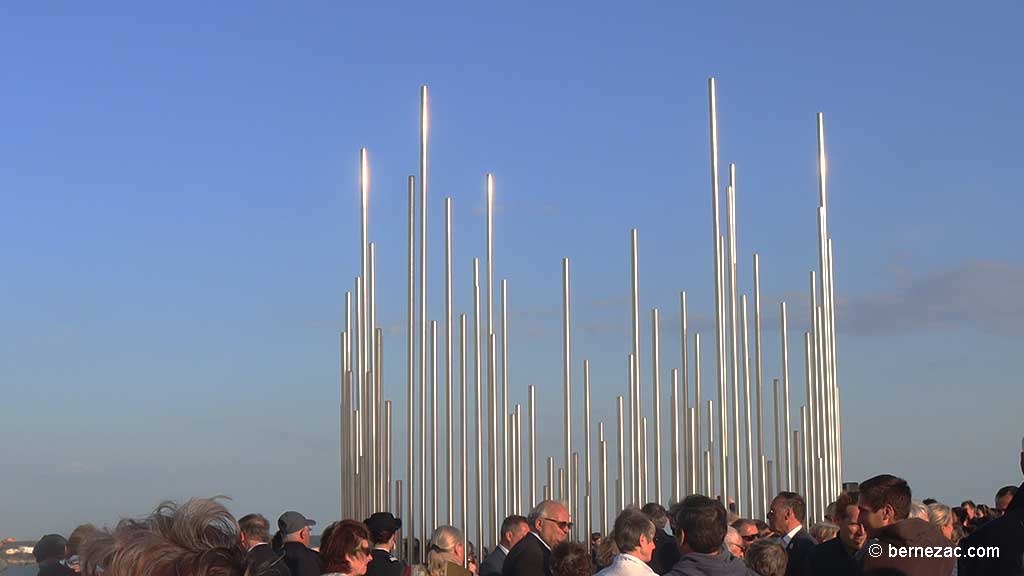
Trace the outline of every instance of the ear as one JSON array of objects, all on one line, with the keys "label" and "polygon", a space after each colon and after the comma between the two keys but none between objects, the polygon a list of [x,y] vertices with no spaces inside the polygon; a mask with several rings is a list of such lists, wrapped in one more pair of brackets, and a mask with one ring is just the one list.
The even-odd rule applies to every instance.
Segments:
[{"label": "ear", "polygon": [[676,537],[678,544],[683,544],[685,541],[685,532],[680,528],[678,528]]}]

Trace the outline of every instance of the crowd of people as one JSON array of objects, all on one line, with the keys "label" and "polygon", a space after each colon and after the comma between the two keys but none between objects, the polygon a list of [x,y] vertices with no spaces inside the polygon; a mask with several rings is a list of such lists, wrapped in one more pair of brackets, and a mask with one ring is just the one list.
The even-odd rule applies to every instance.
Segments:
[{"label": "crowd of people", "polygon": [[290,576],[635,576],[656,574],[674,576],[807,576],[882,575],[929,576],[1024,575],[1024,486],[1005,486],[996,492],[993,508],[966,501],[954,507],[929,499],[915,501],[907,481],[885,473],[860,483],[855,491],[842,493],[828,508],[826,520],[806,527],[807,507],[801,494],[785,491],[773,497],[764,520],[739,517],[719,500],[694,494],[666,509],[656,502],[620,512],[609,535],[593,533],[588,544],[570,540],[573,523],[565,504],[550,499],[538,503],[527,516],[512,515],[502,521],[499,544],[480,561],[458,528],[437,526],[426,545],[423,564],[408,565],[395,556],[402,522],[389,512],[379,512],[362,521],[347,519],[329,524],[322,532],[319,549],[311,548],[311,531],[316,522],[293,510],[280,515],[273,537],[267,518],[250,513],[236,520],[217,499],[193,499],[183,504],[163,503],[147,518],[122,520],[111,530],[82,525],[66,539],[56,534],[45,535],[34,548],[41,576]]}]

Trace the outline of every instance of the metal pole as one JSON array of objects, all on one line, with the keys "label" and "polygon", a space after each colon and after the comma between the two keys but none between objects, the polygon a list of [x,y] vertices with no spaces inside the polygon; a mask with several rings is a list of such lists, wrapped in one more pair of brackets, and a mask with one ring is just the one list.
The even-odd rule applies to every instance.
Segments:
[{"label": "metal pole", "polygon": [[419,176],[420,196],[419,291],[420,359],[421,406],[421,422],[420,505],[421,558],[425,558],[425,545],[429,536],[425,519],[425,504],[426,496],[425,487],[424,464],[426,457],[426,440],[427,338],[426,302],[427,286],[427,175],[428,141],[429,116],[428,111],[428,86],[422,85],[420,91],[420,137],[419,148],[420,172]]},{"label": "metal pole", "polygon": [[489,467],[488,474],[490,490],[489,509],[490,528],[489,533],[491,551],[495,548],[500,539],[498,513],[498,480],[497,472],[498,458],[497,428],[498,424],[497,409],[497,376],[496,372],[497,354],[495,333],[488,333],[489,369],[488,379],[489,387],[490,425],[488,430],[490,447],[489,454]]},{"label": "metal pole", "polygon": [[430,326],[431,348],[430,376],[431,398],[430,442],[431,464],[431,482],[430,486],[431,504],[431,523],[435,526],[441,522],[438,512],[438,494],[440,490],[438,484],[438,430],[437,377],[437,321],[431,321]]},{"label": "metal pole", "polygon": [[[649,465],[649,461],[648,457],[649,453],[648,446],[649,446],[648,437],[648,420],[646,416],[641,419],[642,425],[641,431],[642,445],[642,465],[644,469],[647,469]],[[646,502],[648,498],[648,488],[645,484],[643,495],[641,498],[641,502]]]},{"label": "metal pole", "polygon": [[786,302],[781,302],[780,309],[782,348],[783,394],[783,401],[784,407],[783,422],[785,430],[785,485],[787,490],[793,490],[793,468],[792,449],[790,433],[791,428],[790,415],[791,409],[789,393],[789,370],[788,337]]},{"label": "metal pole", "polygon": [[767,477],[765,469],[765,459],[763,433],[764,426],[763,421],[763,396],[761,329],[760,278],[759,254],[755,253],[753,257],[754,292],[754,314],[755,332],[754,336],[755,348],[756,403],[757,422],[756,437],[759,488],[758,492],[759,498],[759,517],[766,516],[768,509],[767,490],[763,480]]},{"label": "metal pole", "polygon": [[369,348],[367,371],[367,380],[369,404],[365,413],[367,417],[367,436],[369,440],[367,452],[368,470],[369,506],[373,509],[379,509],[379,502],[378,479],[380,475],[379,466],[380,462],[377,456],[377,449],[380,441],[377,434],[378,422],[376,388],[375,384],[377,368],[375,356],[376,349],[373,298],[375,274],[374,267],[374,243],[369,243],[369,272],[366,299],[368,303],[367,307],[366,320]]},{"label": "metal pole", "polygon": [[[501,317],[502,339],[502,414],[509,414],[508,388],[509,384],[508,377],[508,326],[507,303],[507,279],[503,279],[501,283]],[[514,491],[510,489],[510,479],[513,459],[509,457],[510,443],[507,423],[503,431],[503,447],[504,463],[502,468],[505,472],[503,476],[505,483],[505,510],[506,516],[514,506],[512,496]]]},{"label": "metal pole", "polygon": [[482,475],[483,465],[483,408],[482,363],[480,333],[480,301],[479,278],[479,258],[473,258],[473,294],[474,316],[474,346],[475,368],[476,406],[476,459],[475,478],[477,514],[476,512],[477,545],[481,550],[484,545],[484,508]]},{"label": "metal pole", "polygon": [[[563,362],[564,410],[565,460],[567,471],[567,479],[573,476],[572,465],[571,435],[572,431],[571,422],[571,338],[570,279],[569,258],[562,258],[562,323],[563,335],[562,342]],[[569,511],[573,511],[573,495],[570,489],[566,504]]]},{"label": "metal pole", "polygon": [[584,523],[587,546],[591,546],[589,536],[592,531],[592,476],[591,453],[591,415],[590,392],[590,367],[589,360],[584,360],[584,369],[585,437],[584,447],[585,451],[584,507],[585,517]]},{"label": "metal pole", "polygon": [[622,396],[617,396],[617,403],[618,443],[618,482],[616,514],[620,513],[625,507],[625,470],[624,447],[624,400]]},{"label": "metal pole", "polygon": [[446,369],[447,407],[446,413],[447,420],[446,448],[447,480],[447,525],[454,525],[454,480],[455,476],[454,459],[453,365],[453,352],[452,347],[453,339],[452,288],[452,199],[448,196],[445,200],[445,304],[446,326],[445,359]]},{"label": "metal pole", "polygon": [[717,107],[716,82],[712,76],[708,82],[711,164],[711,186],[712,200],[714,275],[715,287],[717,379],[720,404],[719,423],[719,451],[721,468],[720,473],[721,494],[723,505],[727,502],[727,480],[725,440],[725,414],[724,403],[726,387],[725,382],[725,354],[724,314],[722,277],[722,250],[720,226],[718,144]]},{"label": "metal pole", "polygon": [[599,454],[600,452],[599,467],[600,472],[599,481],[599,513],[601,521],[601,534],[607,534],[608,514],[608,509],[607,490],[608,486],[607,477],[607,446],[604,434],[604,424],[602,421],[599,425]]},{"label": "metal pole", "polygon": [[[707,400],[708,416],[708,455],[712,454],[715,450],[714,420],[715,416],[713,400]],[[714,488],[713,484],[714,472],[714,459],[708,460],[707,472],[708,482],[705,494],[710,498],[714,498]]]},{"label": "metal pole", "polygon": [[807,403],[806,412],[801,415],[806,447],[805,452],[806,461],[805,468],[808,478],[806,483],[807,489],[807,501],[811,516],[814,520],[818,520],[818,493],[816,459],[817,452],[816,447],[816,436],[813,423],[816,404],[816,400],[812,384],[811,351],[811,337],[809,332],[804,332],[805,380]]},{"label": "metal pole", "polygon": [[460,408],[461,424],[460,436],[461,464],[460,481],[461,501],[461,525],[464,541],[468,540],[469,529],[468,520],[468,473],[469,465],[467,444],[468,436],[468,419],[467,352],[467,319],[465,314],[460,314],[459,318],[460,332],[459,346],[460,350],[460,385],[461,393],[460,398],[461,404]]},{"label": "metal pole", "polygon": [[[682,413],[682,424],[684,431],[684,452],[683,477],[683,484],[686,488],[687,494],[690,494],[691,479],[694,473],[691,466],[692,456],[689,452],[691,443],[688,435],[690,431],[689,420],[689,405],[690,400],[689,383],[689,370],[687,349],[688,345],[687,322],[687,297],[684,290],[680,295],[681,327],[681,363],[680,371],[682,375],[681,401]],[[681,501],[682,491],[676,495],[676,501]]]},{"label": "metal pole", "polygon": [[408,295],[407,310],[407,408],[407,496],[408,500],[405,537],[406,541],[406,560],[411,563],[415,563],[414,554],[415,519],[414,506],[415,480],[415,428],[414,417],[415,395],[414,367],[415,361],[415,299],[414,295],[415,291],[415,177],[410,175],[408,179],[408,251],[407,284]]},{"label": "metal pole", "polygon": [[663,503],[662,492],[662,463],[661,440],[661,417],[660,394],[660,341],[659,337],[660,325],[658,308],[653,308],[652,313],[652,367],[653,407],[654,413],[653,417],[654,435],[655,481],[655,502]]},{"label": "metal pole", "polygon": [[529,449],[529,505],[531,508],[538,503],[536,496],[536,419],[535,386],[529,384],[528,389]]},{"label": "metal pole", "polygon": [[777,491],[782,489],[782,466],[781,464],[782,440],[780,404],[780,384],[778,379],[773,379],[774,401],[774,421],[775,457],[776,465],[775,486]]},{"label": "metal pole", "polygon": [[[694,387],[695,395],[693,407],[694,407],[694,413],[698,418],[696,422],[692,426],[694,433],[693,445],[697,452],[693,455],[695,462],[698,457],[700,459],[693,471],[692,483],[693,487],[692,493],[696,493],[699,480],[703,480],[704,474],[703,468],[704,462],[701,452],[703,444],[702,439],[702,427],[699,419],[702,402],[701,342],[700,333],[694,333]],[[708,439],[708,446],[712,443],[712,438],[709,434]],[[705,495],[710,496],[710,492],[704,492]]]},{"label": "metal pole", "polygon": [[744,395],[745,417],[744,421],[745,453],[744,451],[745,460],[746,506],[742,509],[748,518],[753,518],[755,507],[754,474],[752,442],[753,438],[752,433],[750,361],[749,345],[747,296],[743,294],[741,310],[743,354]]},{"label": "metal pole", "polygon": [[628,356],[628,371],[630,402],[630,499],[634,504],[640,500],[639,490],[638,471],[639,466],[638,457],[639,440],[636,427],[637,415],[636,390],[634,365],[635,357],[631,352]]},{"label": "metal pole", "polygon": [[[631,450],[636,452],[635,458],[639,458],[640,444],[640,432],[642,408],[640,402],[640,369],[639,302],[638,273],[638,230],[634,227],[631,231],[631,291],[632,337],[632,357],[633,361],[630,366],[634,397],[631,401],[634,414],[631,420],[634,429],[631,435],[632,440],[635,445]],[[639,503],[642,498],[641,486],[644,482],[644,470],[634,464],[632,473],[634,500]],[[635,459],[632,455],[631,461]]]},{"label": "metal pole", "polygon": [[392,451],[392,402],[389,400],[384,402],[385,436],[385,456],[384,460],[385,472],[384,476],[385,498],[384,508],[391,510],[391,505],[390,499],[391,495],[390,489],[392,481],[391,457]]},{"label": "metal pole", "polygon": [[687,490],[689,495],[698,493],[698,479],[700,467],[700,463],[698,463],[698,456],[700,449],[696,442],[697,430],[700,426],[699,419],[699,413],[696,406],[692,406],[687,409],[689,416],[689,426],[690,450],[689,455],[690,461],[690,467],[693,474],[690,478]]},{"label": "metal pole", "polygon": [[730,184],[727,189],[727,212],[729,241],[728,260],[729,284],[729,319],[730,323],[729,338],[732,366],[731,372],[732,382],[732,442],[731,455],[733,475],[732,492],[735,496],[738,511],[742,497],[739,453],[740,449],[740,407],[737,310],[738,306],[737,283],[736,277],[738,272],[737,259],[736,198],[736,165],[731,163],[729,167]]},{"label": "metal pole", "polygon": [[680,445],[679,430],[680,426],[678,410],[679,401],[678,372],[676,369],[671,369],[671,389],[670,428],[670,459],[671,499],[672,503],[681,501],[680,462]]}]

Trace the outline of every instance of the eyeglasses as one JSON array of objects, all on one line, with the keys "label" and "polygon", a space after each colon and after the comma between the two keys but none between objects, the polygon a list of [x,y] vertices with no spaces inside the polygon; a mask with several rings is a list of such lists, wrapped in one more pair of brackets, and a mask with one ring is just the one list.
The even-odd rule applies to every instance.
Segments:
[{"label": "eyeglasses", "polygon": [[744,541],[747,542],[752,542],[758,539],[759,534],[755,533],[754,534],[744,535],[741,536]]},{"label": "eyeglasses", "polygon": [[540,518],[554,523],[560,529],[565,532],[567,532],[573,528],[573,522],[564,521],[560,521],[555,519],[546,517]]}]

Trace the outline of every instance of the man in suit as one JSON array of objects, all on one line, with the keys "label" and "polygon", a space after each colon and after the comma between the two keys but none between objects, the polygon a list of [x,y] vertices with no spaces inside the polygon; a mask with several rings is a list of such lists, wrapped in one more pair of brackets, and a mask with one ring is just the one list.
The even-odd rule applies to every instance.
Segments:
[{"label": "man in suit", "polygon": [[806,507],[804,499],[796,492],[782,491],[773,500],[767,516],[770,528],[776,533],[780,535],[779,542],[786,550],[788,558],[786,576],[795,576],[800,574],[807,555],[817,544],[815,540],[803,526],[805,519]]},{"label": "man in suit", "polygon": [[816,546],[808,553],[803,572],[804,576],[857,576],[860,571],[856,556],[866,542],[866,533],[859,519],[859,510],[856,499],[844,491],[835,502],[835,518],[839,528],[838,537]]},{"label": "man in suit", "polygon": [[655,551],[648,564],[653,571],[658,574],[665,574],[670,571],[681,556],[677,540],[669,531],[669,522],[666,510],[660,504],[652,502],[644,505],[641,510],[651,521],[656,528],[655,537]]},{"label": "man in suit", "polygon": [[484,561],[480,566],[479,576],[502,576],[503,565],[506,557],[511,549],[530,532],[527,518],[519,515],[511,515],[504,519],[501,528],[501,539],[498,546]]},{"label": "man in suit", "polygon": [[371,559],[367,566],[366,576],[401,576],[405,571],[406,567],[405,563],[395,558],[392,553],[396,543],[397,532],[402,526],[401,519],[394,517],[390,512],[376,512],[363,522],[366,526],[370,534],[370,542],[372,546]]},{"label": "man in suit", "polygon": [[242,545],[246,552],[246,561],[249,571],[254,574],[258,572],[267,576],[290,576],[290,572],[282,555],[275,551],[270,544],[269,522],[262,514],[249,514],[242,517],[238,521],[242,539]]},{"label": "man in suit", "polygon": [[511,548],[503,563],[502,576],[537,576],[541,574],[552,576],[550,559],[552,549],[566,539],[572,526],[568,510],[564,504],[553,500],[545,500],[536,505],[531,511],[527,519],[531,532]]},{"label": "man in suit", "polygon": [[280,516],[278,522],[278,529],[282,536],[284,561],[292,576],[318,576],[321,574],[319,556],[316,551],[310,549],[310,526],[317,524],[297,511],[287,511]]}]

